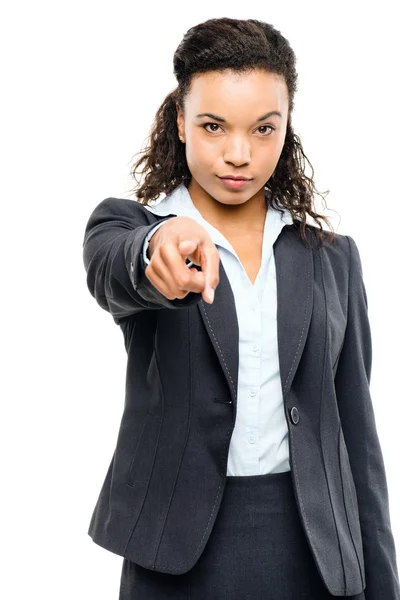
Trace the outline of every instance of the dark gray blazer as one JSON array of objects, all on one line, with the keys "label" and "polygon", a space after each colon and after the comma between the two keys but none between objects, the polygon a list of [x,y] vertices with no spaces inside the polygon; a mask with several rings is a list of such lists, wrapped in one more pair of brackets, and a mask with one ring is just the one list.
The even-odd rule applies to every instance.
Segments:
[{"label": "dark gray blazer", "polygon": [[[84,236],[83,256],[88,288],[101,307],[110,313],[123,332],[127,354],[126,397],[116,446],[91,519],[88,533],[97,544],[144,567],[165,573],[182,574],[191,568],[202,553],[218,513],[226,476],[228,449],[236,417],[238,362],[238,326],[233,293],[220,260],[220,281],[213,305],[204,302],[200,293],[189,293],[183,300],[167,300],[148,280],[141,251],[145,236],[154,224],[177,215],[156,216],[134,200],[106,197],[89,216]],[[369,389],[372,354],[371,334],[359,251],[352,237],[339,234],[334,245],[316,248],[316,227],[310,226],[310,249],[300,240],[297,222],[284,226],[274,245],[277,279],[277,320],[280,370],[286,419],[289,430],[291,472],[300,518],[321,576],[333,596],[353,596],[365,590],[366,600],[400,600],[395,544],[391,529],[386,475]]]}]

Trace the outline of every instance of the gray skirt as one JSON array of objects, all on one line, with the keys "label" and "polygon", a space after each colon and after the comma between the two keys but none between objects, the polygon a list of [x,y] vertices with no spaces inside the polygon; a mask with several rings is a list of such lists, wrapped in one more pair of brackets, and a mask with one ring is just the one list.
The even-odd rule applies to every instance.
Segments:
[{"label": "gray skirt", "polygon": [[[224,493],[214,526],[203,552],[191,570],[181,575],[161,573],[144,568],[124,558],[122,568],[119,600],[322,600],[334,598],[323,584],[301,524],[295,499],[290,471],[272,474],[245,476],[227,476]],[[352,600],[365,600],[364,592],[355,596]]]}]

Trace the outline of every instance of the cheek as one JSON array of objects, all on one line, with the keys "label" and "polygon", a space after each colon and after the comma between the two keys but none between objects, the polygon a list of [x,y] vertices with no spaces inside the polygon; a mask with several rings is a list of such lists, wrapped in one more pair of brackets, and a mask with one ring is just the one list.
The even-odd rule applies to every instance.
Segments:
[{"label": "cheek", "polygon": [[186,146],[186,157],[189,167],[204,166],[209,166],[215,163],[215,156],[216,149],[214,144],[214,148],[202,140],[193,136]]},{"label": "cheek", "polygon": [[274,140],[270,140],[270,143],[266,144],[260,151],[253,154],[253,161],[257,161],[257,163],[273,168],[275,167],[280,157],[283,147],[283,143],[279,138]]}]

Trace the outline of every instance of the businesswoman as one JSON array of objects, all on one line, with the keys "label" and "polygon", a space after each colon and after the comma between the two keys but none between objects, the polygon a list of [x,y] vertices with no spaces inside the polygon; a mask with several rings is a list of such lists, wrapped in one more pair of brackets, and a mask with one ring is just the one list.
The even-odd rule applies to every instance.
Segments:
[{"label": "businesswoman", "polygon": [[[204,599],[322,600],[333,596],[369,600],[400,599],[395,547],[390,524],[387,480],[369,392],[371,365],[371,340],[360,256],[354,238],[325,231],[313,205],[314,182],[304,174],[303,150],[291,122],[297,78],[293,49],[279,31],[259,20],[212,19],[189,29],[174,54],[174,71],[178,84],[159,107],[148,147],[131,171],[143,166],[145,174],[135,199],[106,198],[92,211],[84,235],[84,260],[90,292],[123,330],[128,359],[125,405],[116,447],[87,531],[96,543],[123,557],[119,600]],[[319,227],[306,221],[308,214]]]}]

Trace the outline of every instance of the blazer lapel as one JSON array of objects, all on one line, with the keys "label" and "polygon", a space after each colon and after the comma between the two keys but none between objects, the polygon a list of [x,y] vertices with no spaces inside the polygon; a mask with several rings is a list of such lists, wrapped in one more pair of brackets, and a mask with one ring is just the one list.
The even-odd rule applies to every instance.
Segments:
[{"label": "blazer lapel", "polygon": [[311,320],[313,305],[314,270],[313,249],[305,246],[294,226],[283,228],[274,245],[277,285],[277,328],[280,371],[283,397],[285,397],[291,385],[303,352]]},{"label": "blazer lapel", "polygon": [[[299,237],[295,227],[288,224],[282,229],[273,246],[276,268],[277,290],[277,333],[281,383],[283,396],[287,394],[292,382],[302,355],[310,324],[313,306],[313,255],[312,248],[307,248]],[[238,353],[239,333],[237,316],[233,292],[224,268],[220,260],[220,279],[213,304],[209,304],[201,300],[197,305],[225,376],[231,393],[231,399],[236,411],[239,357]]]}]

